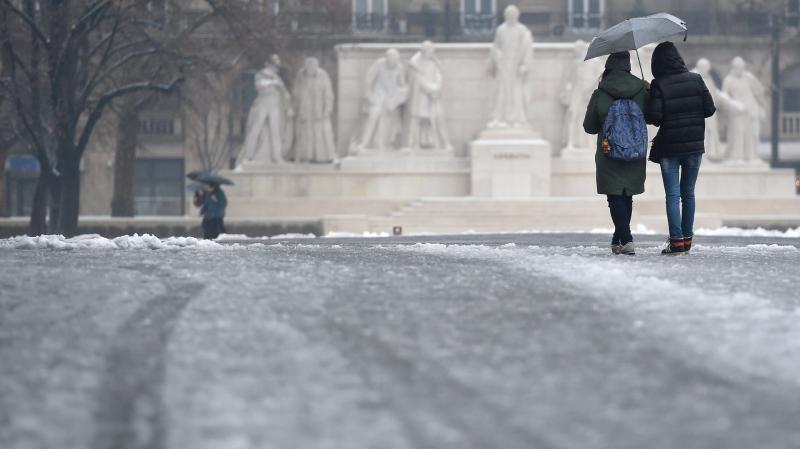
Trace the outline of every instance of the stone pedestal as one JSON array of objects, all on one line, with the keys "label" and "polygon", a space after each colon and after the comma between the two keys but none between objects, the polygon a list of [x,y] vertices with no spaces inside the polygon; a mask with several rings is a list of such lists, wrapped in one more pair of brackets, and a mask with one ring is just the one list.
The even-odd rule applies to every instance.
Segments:
[{"label": "stone pedestal", "polygon": [[482,198],[525,198],[546,197],[551,195],[551,153],[550,144],[534,132],[526,130],[489,130],[482,133],[479,139],[470,143],[471,169],[471,188],[472,196]]},{"label": "stone pedestal", "polygon": [[594,147],[590,148],[583,148],[567,147],[562,150],[561,154],[561,158],[567,160],[594,160],[594,157],[596,150]]}]

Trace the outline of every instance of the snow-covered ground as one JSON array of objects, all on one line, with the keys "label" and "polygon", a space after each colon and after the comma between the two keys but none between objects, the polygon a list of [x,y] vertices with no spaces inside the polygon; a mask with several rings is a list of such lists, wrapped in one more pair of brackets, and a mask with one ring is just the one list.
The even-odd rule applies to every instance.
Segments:
[{"label": "snow-covered ground", "polygon": [[549,234],[433,236],[366,238],[344,234],[315,239],[303,235],[267,240],[230,236],[217,242],[132,236],[109,240],[98,236],[18,238],[0,242],[0,449],[144,447],[161,449],[316,448],[519,448],[632,449],[715,448],[800,448],[800,240],[787,233],[726,230],[700,235],[691,256],[660,257],[660,237],[641,231],[637,257],[611,257],[603,234]]}]

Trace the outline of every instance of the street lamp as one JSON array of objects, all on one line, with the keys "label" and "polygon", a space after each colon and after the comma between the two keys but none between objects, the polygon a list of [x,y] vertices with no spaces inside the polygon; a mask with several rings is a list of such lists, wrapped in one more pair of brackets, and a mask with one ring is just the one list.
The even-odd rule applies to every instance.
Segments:
[{"label": "street lamp", "polygon": [[772,87],[771,104],[771,148],[770,165],[774,168],[793,168],[800,171],[800,161],[784,161],[780,160],[781,115],[782,115],[782,85],[780,61],[781,59],[781,41],[785,20],[785,14],[771,14],[769,23],[771,32]]},{"label": "street lamp", "polygon": [[444,41],[448,43],[451,39],[451,25],[450,21],[451,11],[451,0],[444,0],[444,10],[443,14],[444,18]]}]

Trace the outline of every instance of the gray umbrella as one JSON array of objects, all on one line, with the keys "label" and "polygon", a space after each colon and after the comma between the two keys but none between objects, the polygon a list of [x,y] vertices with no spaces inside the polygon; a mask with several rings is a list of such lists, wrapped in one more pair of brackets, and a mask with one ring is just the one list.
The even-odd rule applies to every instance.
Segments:
[{"label": "gray umbrella", "polygon": [[205,173],[201,174],[194,179],[195,182],[203,183],[213,185],[234,185],[233,181],[227,178],[217,175]]},{"label": "gray umbrella", "polygon": [[684,42],[688,36],[688,29],[684,21],[670,14],[664,13],[659,13],[644,17],[628,19],[604,31],[594,38],[589,47],[585,60],[591,59],[617,52],[637,50],[646,45],[680,36],[684,37]]},{"label": "gray umbrella", "polygon": [[190,172],[186,174],[186,177],[191,180],[196,180],[198,177],[210,174],[209,172],[200,170],[196,170]]}]

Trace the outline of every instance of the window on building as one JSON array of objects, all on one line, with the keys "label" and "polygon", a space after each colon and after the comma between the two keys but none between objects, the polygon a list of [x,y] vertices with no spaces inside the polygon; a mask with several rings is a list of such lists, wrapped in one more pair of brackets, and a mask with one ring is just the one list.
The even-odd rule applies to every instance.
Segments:
[{"label": "window on building", "polygon": [[800,113],[800,88],[786,88],[783,92],[783,108],[784,112]]},{"label": "window on building", "polygon": [[37,160],[32,156],[11,156],[6,160],[5,173],[5,187],[7,211],[13,216],[30,216],[32,209],[33,199],[39,174],[39,165]]},{"label": "window on building", "polygon": [[158,136],[162,137],[169,136],[176,136],[178,128],[176,125],[176,118],[170,115],[156,114],[151,115],[146,114],[139,120],[140,127],[139,134],[146,136]]},{"label": "window on building", "polygon": [[569,23],[570,27],[578,29],[598,29],[602,28],[603,22],[603,16],[605,8],[605,0],[568,0]]},{"label": "window on building", "polygon": [[267,9],[268,11],[271,15],[276,16],[280,13],[280,1],[278,0],[266,0],[267,4]]},{"label": "window on building", "polygon": [[139,135],[146,138],[169,139],[181,138],[183,136],[181,106],[180,96],[176,95],[171,95],[158,98],[157,102],[139,113]]},{"label": "window on building", "polygon": [[787,25],[794,28],[800,27],[800,0],[787,0]]},{"label": "window on building", "polygon": [[467,33],[478,33],[491,32],[495,27],[497,23],[497,7],[496,0],[461,0],[461,21],[462,29]]},{"label": "window on building", "polygon": [[362,31],[382,31],[386,29],[387,25],[388,0],[353,0],[353,26],[355,30]]},{"label": "window on building", "polygon": [[781,135],[782,139],[796,141],[800,140],[800,63],[785,70],[782,74],[782,103],[781,126]]},{"label": "window on building", "polygon": [[149,216],[175,215],[184,215],[184,163],[183,159],[144,158],[136,160],[135,171],[135,214]]}]

